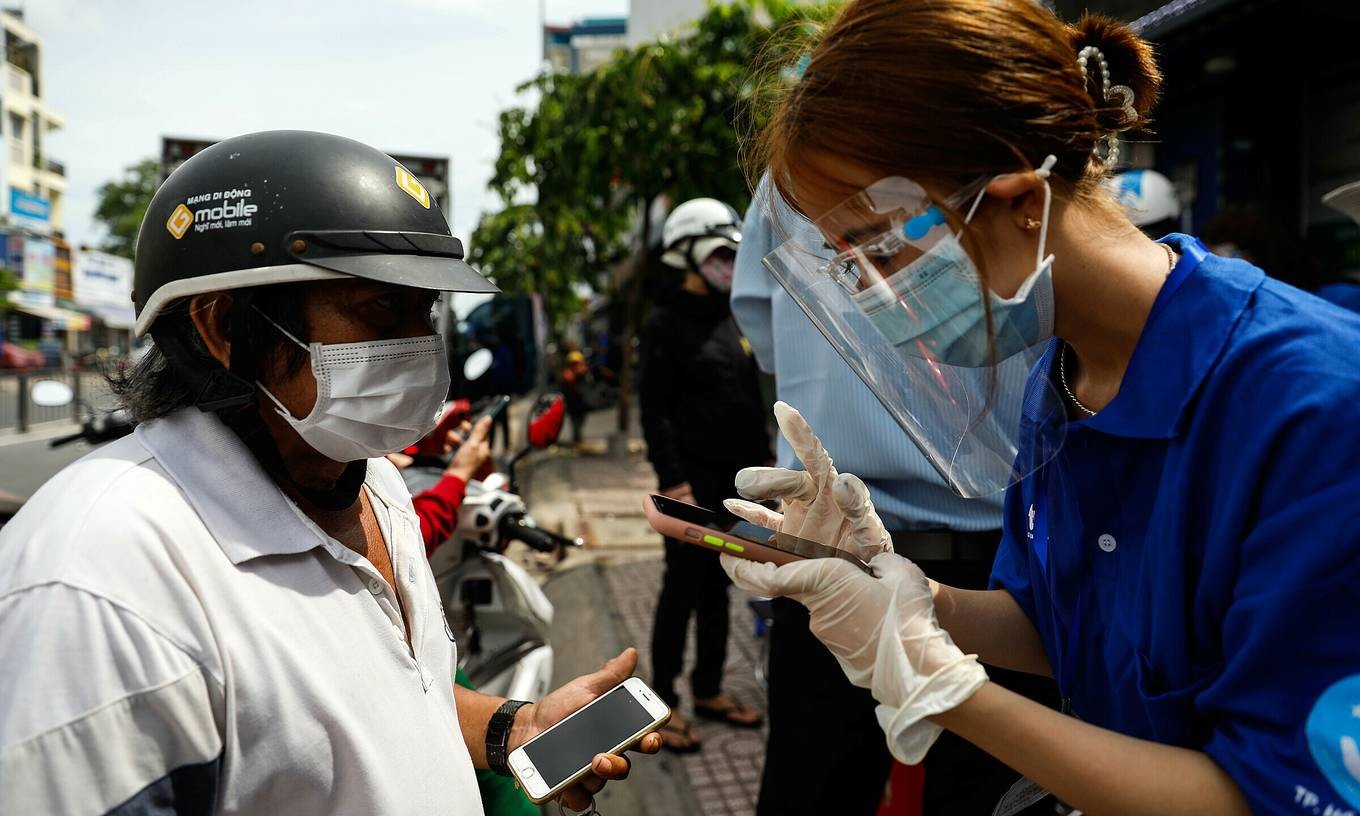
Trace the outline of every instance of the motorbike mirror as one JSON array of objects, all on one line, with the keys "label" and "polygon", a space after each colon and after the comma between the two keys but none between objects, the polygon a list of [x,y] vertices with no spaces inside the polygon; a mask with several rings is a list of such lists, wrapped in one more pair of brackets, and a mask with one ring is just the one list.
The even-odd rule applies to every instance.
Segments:
[{"label": "motorbike mirror", "polygon": [[43,407],[56,407],[68,405],[74,400],[74,394],[70,386],[62,382],[54,380],[41,380],[34,383],[30,390],[30,396],[34,404]]},{"label": "motorbike mirror", "polygon": [[561,393],[549,392],[539,396],[530,412],[528,420],[528,444],[534,449],[544,449],[555,443],[559,437],[564,423],[565,413],[565,401]]},{"label": "motorbike mirror", "polygon": [[490,350],[483,348],[471,352],[465,360],[463,368],[464,379],[469,382],[479,379],[490,369],[493,363],[493,356]]}]

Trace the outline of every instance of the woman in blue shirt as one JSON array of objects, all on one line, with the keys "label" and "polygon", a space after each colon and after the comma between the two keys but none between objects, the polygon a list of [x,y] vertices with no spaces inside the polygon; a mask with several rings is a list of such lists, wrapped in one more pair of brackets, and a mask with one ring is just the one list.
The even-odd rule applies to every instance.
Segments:
[{"label": "woman in blue shirt", "polygon": [[[883,529],[859,479],[840,473],[798,412],[781,404],[775,414],[806,470],[747,469],[735,484],[747,499],[785,498],[784,515],[733,499],[728,507],[757,523],[854,550],[872,561],[875,577],[837,558],[778,566],[723,558],[735,581],[750,591],[794,597],[809,607],[812,627],[854,682],[873,691],[890,747],[902,761],[919,761],[943,727],[960,734],[1085,813],[1350,813],[1360,809],[1360,581],[1360,318],[1276,281],[1243,261],[1214,257],[1194,238],[1176,234],[1157,244],[1133,227],[1100,187],[1118,157],[1117,134],[1146,125],[1161,82],[1149,47],[1119,23],[1091,17],[1069,28],[1031,0],[857,0],[844,9],[769,119],[761,150],[780,200],[816,224],[825,246],[786,244],[765,264],[958,492],[977,496],[1005,487],[1005,533],[989,591],[969,592],[931,583],[910,563],[885,551]],[[977,660],[1057,677],[1070,716],[1049,710],[989,683]],[[1022,394],[1006,391],[1007,369],[1033,366]]]}]

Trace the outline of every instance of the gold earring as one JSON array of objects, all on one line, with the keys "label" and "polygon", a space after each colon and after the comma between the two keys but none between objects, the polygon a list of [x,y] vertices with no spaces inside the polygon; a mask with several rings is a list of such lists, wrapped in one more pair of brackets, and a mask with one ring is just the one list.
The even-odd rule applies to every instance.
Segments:
[{"label": "gold earring", "polygon": [[1024,228],[1025,230],[1032,231],[1037,229],[1042,225],[1042,221],[1027,216]]}]

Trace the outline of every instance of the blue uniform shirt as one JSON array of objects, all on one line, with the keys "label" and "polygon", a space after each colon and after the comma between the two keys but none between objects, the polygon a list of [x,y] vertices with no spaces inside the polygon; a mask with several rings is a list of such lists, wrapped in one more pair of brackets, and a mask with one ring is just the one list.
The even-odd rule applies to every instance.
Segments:
[{"label": "blue uniform shirt", "polygon": [[1317,289],[1314,294],[1323,299],[1353,311],[1360,312],[1360,283],[1349,281],[1342,281],[1325,285]]},{"label": "blue uniform shirt", "polygon": [[[1084,720],[1131,736],[1204,751],[1234,779],[1258,813],[1326,815],[1360,812],[1360,363],[1360,317],[1275,281],[1245,262],[1211,256],[1196,239],[1174,234],[1166,239],[1183,256],[1156,300],[1116,398],[1094,417],[1070,423],[1059,455],[1006,493],[1003,541],[993,569],[992,586],[1007,589],[1034,623],[1072,712]],[[1053,383],[1056,340],[1031,377],[1027,408],[1037,405],[1045,378]]]}]

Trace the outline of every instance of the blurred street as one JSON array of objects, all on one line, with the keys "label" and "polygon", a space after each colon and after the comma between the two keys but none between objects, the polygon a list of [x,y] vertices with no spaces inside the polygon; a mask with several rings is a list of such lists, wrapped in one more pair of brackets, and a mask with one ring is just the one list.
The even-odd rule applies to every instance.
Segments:
[{"label": "blurred street", "polygon": [[79,431],[80,425],[71,419],[73,412],[85,412],[92,406],[96,411],[114,408],[113,398],[101,372],[88,370],[77,372],[52,372],[28,375],[24,382],[29,386],[44,379],[55,379],[63,383],[78,384],[80,391],[77,405],[44,407],[30,403],[26,406],[28,429],[22,432],[18,431],[19,402],[22,398],[19,376],[7,373],[0,376],[0,490],[23,496],[31,495],[40,485],[62,468],[89,452],[91,446],[81,441],[55,448],[49,447],[49,441]]},{"label": "blurred street", "polygon": [[56,448],[49,448],[49,440],[80,430],[75,422],[51,422],[27,433],[0,435],[0,490],[23,496],[29,496],[60,469],[90,452],[90,446],[80,442]]}]

